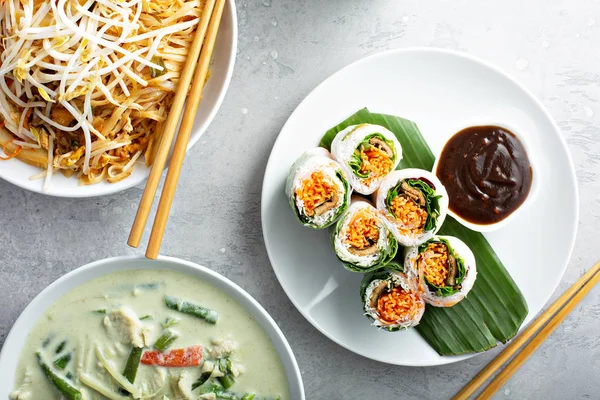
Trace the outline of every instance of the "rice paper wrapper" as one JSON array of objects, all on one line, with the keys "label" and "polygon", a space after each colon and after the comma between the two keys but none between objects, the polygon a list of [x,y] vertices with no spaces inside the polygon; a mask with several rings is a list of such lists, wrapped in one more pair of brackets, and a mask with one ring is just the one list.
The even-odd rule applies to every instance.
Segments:
[{"label": "rice paper wrapper", "polygon": [[368,183],[365,181],[368,179],[358,176],[349,164],[355,151],[361,142],[371,135],[376,134],[380,134],[386,141],[391,143],[392,150],[395,152],[395,158],[392,169],[394,170],[402,158],[402,147],[394,134],[383,126],[368,124],[361,124],[347,127],[336,135],[331,145],[331,150],[334,157],[341,165],[349,180],[353,189],[358,193],[365,195],[369,195],[375,192],[383,180],[384,176],[374,179]]},{"label": "rice paper wrapper", "polygon": [[[372,321],[374,326],[391,332],[408,329],[418,325],[422,317],[425,310],[425,303],[419,293],[417,283],[409,276],[401,272],[396,267],[395,263],[391,263],[390,268],[366,274],[361,283],[360,294],[365,316]],[[386,282],[388,291],[397,286],[401,287],[406,291],[410,291],[414,306],[414,315],[408,316],[402,320],[391,323],[381,320],[376,309],[372,307],[370,303],[375,290],[376,292],[380,286],[381,282]]]},{"label": "rice paper wrapper", "polygon": [[421,271],[421,266],[417,262],[417,258],[419,254],[419,245],[405,249],[404,271],[412,280],[419,283],[419,289],[425,302],[436,307],[450,307],[456,304],[466,297],[474,285],[477,277],[477,272],[475,256],[469,247],[461,240],[452,236],[435,236],[431,240],[444,239],[454,252],[455,257],[461,258],[463,260],[466,272],[460,288],[457,292],[448,296],[442,296],[436,293],[426,282]]},{"label": "rice paper wrapper", "polygon": [[[330,231],[330,237],[332,246],[339,260],[343,263],[344,267],[350,271],[364,273],[373,271],[384,267],[390,263],[397,253],[398,247],[398,243],[380,217],[378,210],[370,203],[364,200],[354,197],[349,207],[336,224],[331,226]],[[378,220],[379,234],[378,241],[372,246],[376,246],[376,250],[371,249],[360,252],[352,251],[351,246],[344,241],[345,230],[356,213],[364,211]]]},{"label": "rice paper wrapper", "polygon": [[[386,225],[400,244],[404,246],[415,246],[424,242],[432,238],[441,227],[446,217],[449,203],[448,195],[446,189],[435,175],[429,171],[421,169],[409,168],[391,172],[382,182],[375,196],[375,205],[384,215],[383,220]],[[418,179],[423,178],[434,186],[435,195],[440,196],[438,200],[439,210],[439,214],[435,220],[435,224],[433,228],[416,235],[403,232],[404,227],[401,221],[397,219],[389,209],[386,202],[388,192],[392,190],[405,179]]]},{"label": "rice paper wrapper", "polygon": [[[288,175],[286,182],[285,191],[290,205],[300,223],[307,227],[318,229],[329,227],[339,218],[348,207],[350,200],[351,190],[349,182],[344,172],[339,163],[334,160],[326,149],[320,147],[309,150],[297,159],[290,169]],[[329,178],[338,187],[338,204],[332,209],[321,215],[317,215],[309,216],[304,213],[302,202],[296,199],[296,191],[305,179],[309,178],[313,172],[317,172],[322,171],[325,176]]]}]

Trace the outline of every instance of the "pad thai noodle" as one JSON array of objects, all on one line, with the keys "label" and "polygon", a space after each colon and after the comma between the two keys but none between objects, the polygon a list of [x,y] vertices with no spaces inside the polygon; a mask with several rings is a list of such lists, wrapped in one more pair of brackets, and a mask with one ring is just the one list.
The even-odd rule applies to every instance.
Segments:
[{"label": "pad thai noodle", "polygon": [[1,159],[16,157],[30,164],[41,167],[45,170],[34,177],[45,178],[45,190],[56,171],[79,178],[81,183],[88,184],[104,181],[117,182],[130,175],[133,165],[144,157],[147,165],[151,164],[176,87],[204,5],[204,0],[0,0],[0,144],[5,152]]}]

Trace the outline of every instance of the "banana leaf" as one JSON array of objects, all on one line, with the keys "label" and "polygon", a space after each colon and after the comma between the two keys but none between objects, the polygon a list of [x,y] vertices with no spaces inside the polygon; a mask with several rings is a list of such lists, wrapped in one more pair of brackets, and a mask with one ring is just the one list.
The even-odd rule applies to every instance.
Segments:
[{"label": "banana leaf", "polygon": [[[521,292],[490,245],[482,234],[464,227],[448,215],[439,234],[455,236],[464,241],[474,252],[477,264],[478,275],[475,285],[467,297],[455,306],[446,308],[437,308],[428,305],[420,324],[416,328],[420,335],[441,355],[457,355],[484,351],[508,340],[515,336],[528,312],[527,304]],[[432,169],[435,158],[428,145],[414,122],[395,116],[372,113],[363,108],[335,127],[327,131],[319,145],[328,149],[336,133],[351,125],[363,123],[377,124],[385,127],[394,133],[401,144],[403,151],[403,157],[397,169],[410,168]]]}]

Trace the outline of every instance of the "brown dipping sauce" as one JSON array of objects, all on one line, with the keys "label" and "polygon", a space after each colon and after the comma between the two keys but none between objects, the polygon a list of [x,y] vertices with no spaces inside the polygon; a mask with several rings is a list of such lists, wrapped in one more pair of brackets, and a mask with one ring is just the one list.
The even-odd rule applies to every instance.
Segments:
[{"label": "brown dipping sauce", "polygon": [[456,133],[446,144],[443,150],[435,173],[447,190],[449,197],[449,209],[467,221],[478,224],[491,224],[502,220],[515,211],[524,201],[528,195],[532,184],[532,169],[524,146],[514,134],[506,129],[496,126],[473,126]]}]

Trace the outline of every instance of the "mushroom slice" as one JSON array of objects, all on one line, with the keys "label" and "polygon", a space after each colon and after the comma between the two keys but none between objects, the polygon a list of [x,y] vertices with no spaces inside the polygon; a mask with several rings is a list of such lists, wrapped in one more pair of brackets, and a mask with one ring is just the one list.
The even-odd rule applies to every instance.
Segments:
[{"label": "mushroom slice", "polygon": [[425,206],[426,202],[425,198],[422,192],[418,189],[412,187],[408,185],[409,184],[405,181],[404,180],[401,184],[401,188],[405,194],[416,202],[421,206]]},{"label": "mushroom slice", "polygon": [[453,255],[448,252],[448,274],[446,278],[446,285],[451,286],[455,286],[456,282],[457,266],[456,260]]},{"label": "mushroom slice", "polygon": [[332,209],[335,208],[336,204],[332,199],[327,200],[316,207],[315,206],[314,213],[318,216],[320,216]]},{"label": "mushroom slice", "polygon": [[376,309],[378,301],[381,295],[388,287],[388,283],[385,279],[379,282],[379,283],[373,290],[371,294],[371,298],[369,300],[369,304],[372,309]]},{"label": "mushroom slice", "polygon": [[359,248],[352,246],[349,247],[348,250],[351,253],[358,256],[367,256],[372,255],[378,252],[378,248],[376,243],[372,244],[372,245],[365,248]]},{"label": "mushroom slice", "polygon": [[376,137],[372,137],[369,141],[369,144],[373,146],[378,148],[387,154],[390,158],[393,157],[394,153],[392,149],[385,141],[380,139]]}]

